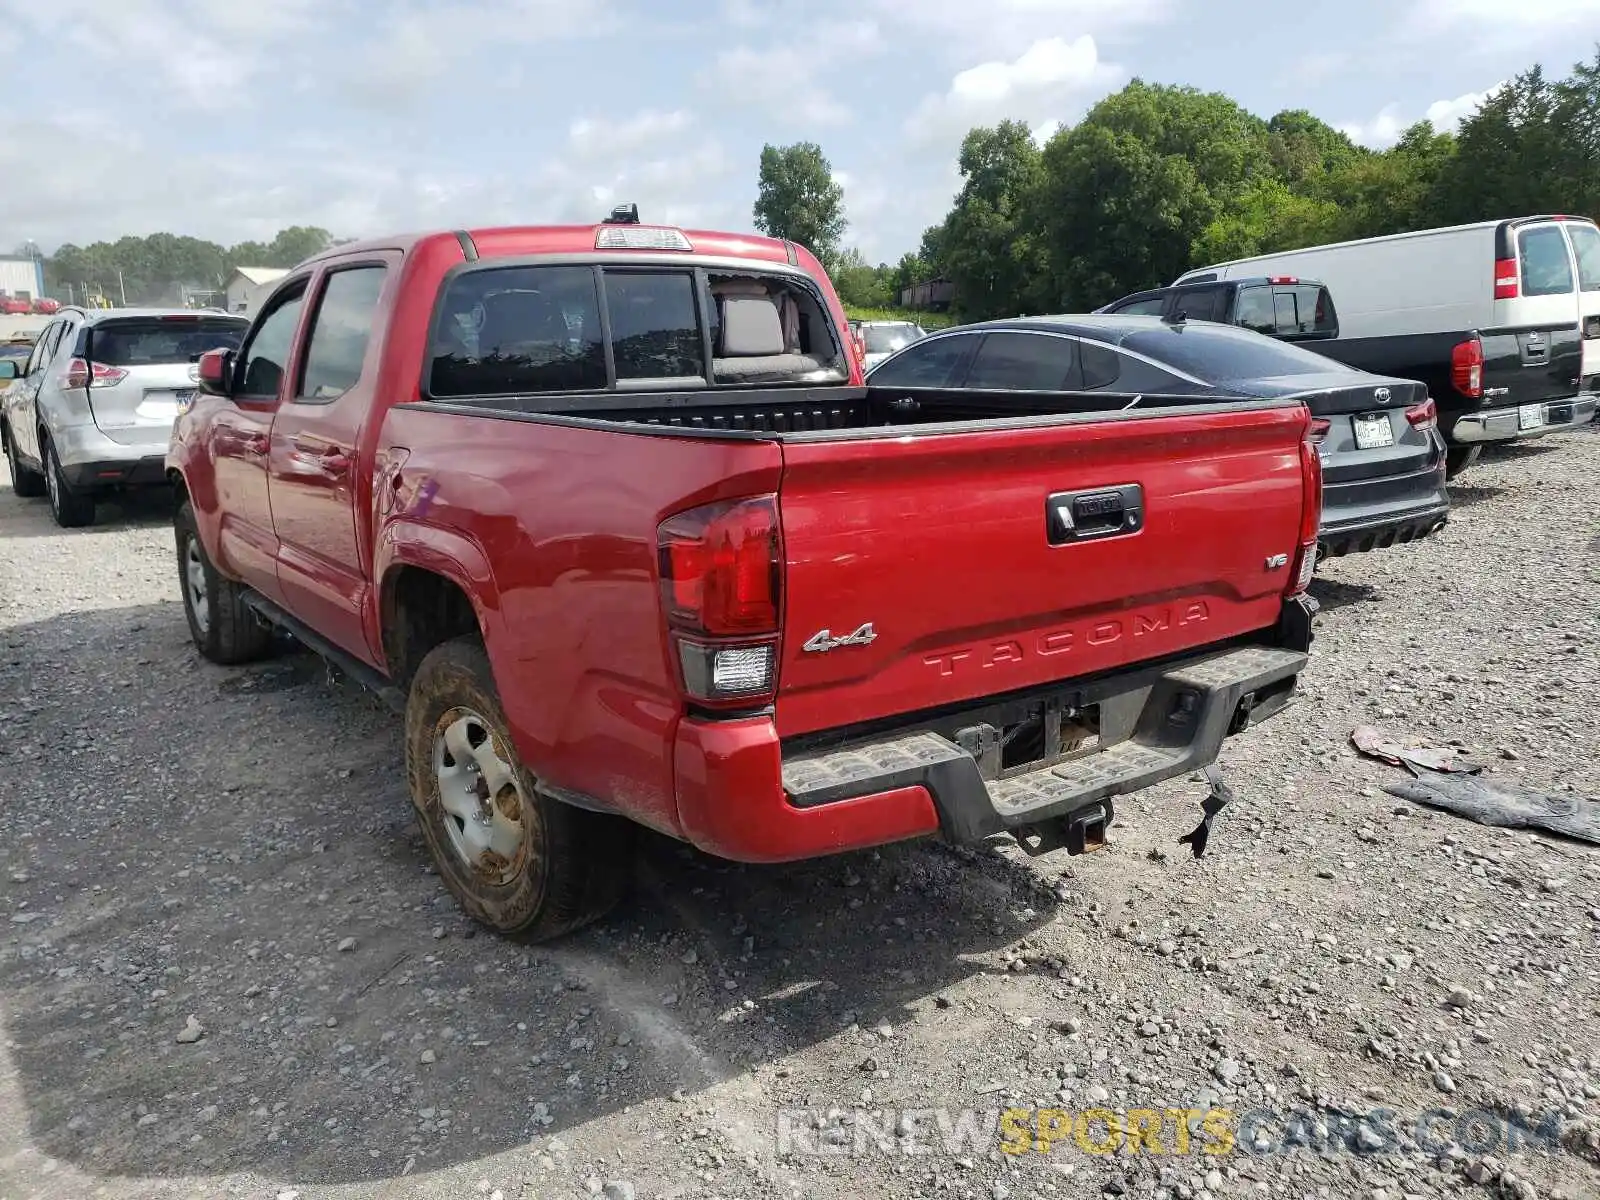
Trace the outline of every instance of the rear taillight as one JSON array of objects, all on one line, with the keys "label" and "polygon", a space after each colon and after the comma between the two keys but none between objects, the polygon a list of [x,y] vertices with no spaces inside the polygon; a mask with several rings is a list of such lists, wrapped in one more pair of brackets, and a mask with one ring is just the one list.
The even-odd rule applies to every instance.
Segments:
[{"label": "rear taillight", "polygon": [[1433,399],[1429,397],[1422,402],[1406,408],[1406,418],[1413,427],[1425,431],[1437,427],[1437,408]]},{"label": "rear taillight", "polygon": [[99,363],[89,363],[81,358],[74,358],[68,363],[63,380],[64,386],[70,389],[114,386],[126,378],[128,373],[125,369],[114,367]]},{"label": "rear taillight", "polygon": [[1484,356],[1481,340],[1475,336],[1454,346],[1451,355],[1451,372],[1452,386],[1463,395],[1471,399],[1480,399],[1483,394],[1482,379]]},{"label": "rear taillight", "polygon": [[1497,260],[1495,264],[1494,291],[1494,299],[1517,299],[1520,293],[1518,267],[1517,262],[1514,258]]},{"label": "rear taillight", "polygon": [[1330,428],[1328,420],[1313,418],[1301,446],[1302,480],[1302,513],[1298,536],[1298,545],[1290,581],[1284,593],[1292,597],[1306,591],[1315,572],[1318,540],[1322,513],[1322,466],[1318,447]]},{"label": "rear taillight", "polygon": [[746,705],[771,699],[775,685],[779,631],[782,558],[776,497],[762,497],[707,505],[670,517],[658,529],[658,553],[662,600],[684,689],[691,700],[714,705]]}]

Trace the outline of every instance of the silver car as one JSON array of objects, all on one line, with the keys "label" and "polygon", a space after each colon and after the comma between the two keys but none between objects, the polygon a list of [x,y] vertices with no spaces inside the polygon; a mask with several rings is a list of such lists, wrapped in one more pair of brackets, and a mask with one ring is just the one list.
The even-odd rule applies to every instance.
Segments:
[{"label": "silver car", "polygon": [[880,362],[905,346],[926,336],[925,330],[915,323],[903,321],[862,321],[859,325],[859,331],[864,341],[865,355],[865,369],[870,370]]},{"label": "silver car", "polygon": [[194,396],[198,356],[215,347],[237,348],[248,325],[247,319],[213,310],[173,309],[86,309],[67,306],[45,327],[27,360],[0,360],[0,431],[15,493],[20,496],[48,495],[53,516],[62,528],[92,524],[98,497],[110,488],[165,484],[164,464],[174,417]]}]

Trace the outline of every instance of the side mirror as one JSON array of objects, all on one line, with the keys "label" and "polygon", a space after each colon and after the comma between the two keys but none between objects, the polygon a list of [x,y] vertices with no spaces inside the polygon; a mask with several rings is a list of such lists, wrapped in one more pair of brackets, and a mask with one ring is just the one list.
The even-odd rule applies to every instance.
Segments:
[{"label": "side mirror", "polygon": [[214,396],[226,396],[230,394],[235,352],[229,349],[219,348],[204,352],[198,359],[197,382],[199,391],[203,394]]},{"label": "side mirror", "polygon": [[21,368],[17,360],[10,358],[0,358],[0,381],[10,381],[21,377]]}]

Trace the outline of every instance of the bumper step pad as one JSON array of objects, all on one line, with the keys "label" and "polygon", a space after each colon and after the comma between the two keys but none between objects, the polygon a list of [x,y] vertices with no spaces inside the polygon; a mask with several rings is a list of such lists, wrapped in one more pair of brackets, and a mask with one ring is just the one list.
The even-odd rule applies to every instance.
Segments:
[{"label": "bumper step pad", "polygon": [[974,842],[1001,832],[1024,833],[1054,820],[1082,820],[1087,809],[1103,803],[1109,819],[1110,799],[1213,764],[1225,737],[1285,707],[1308,655],[1297,651],[1250,646],[1194,659],[1085,693],[1088,701],[1102,706],[1102,736],[1112,743],[1085,756],[1005,778],[985,780],[974,756],[939,733],[919,731],[785,761],[782,780],[791,805],[808,808],[911,786],[926,786],[939,812],[944,835],[956,842]]}]

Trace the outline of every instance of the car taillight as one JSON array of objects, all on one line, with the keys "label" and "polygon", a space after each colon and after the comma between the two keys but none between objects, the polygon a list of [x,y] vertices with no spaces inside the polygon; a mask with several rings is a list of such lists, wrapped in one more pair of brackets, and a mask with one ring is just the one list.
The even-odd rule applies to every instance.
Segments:
[{"label": "car taillight", "polygon": [[128,372],[124,369],[98,363],[89,363],[81,358],[74,358],[68,364],[63,379],[63,385],[68,388],[100,387],[113,386],[127,377]]},{"label": "car taillight", "polygon": [[1454,346],[1451,355],[1451,375],[1453,387],[1464,396],[1478,400],[1483,394],[1482,379],[1484,356],[1481,340],[1475,336]]},{"label": "car taillight", "polygon": [[779,630],[782,559],[776,497],[766,496],[699,507],[669,518],[658,528],[658,554],[662,599],[685,692],[693,700],[714,705],[745,704],[770,698],[775,686]]},{"label": "car taillight", "polygon": [[1322,512],[1322,468],[1319,446],[1331,426],[1328,420],[1313,418],[1301,446],[1302,482],[1302,510],[1297,550],[1290,581],[1284,594],[1294,596],[1306,591],[1315,572],[1318,541]]},{"label": "car taillight", "polygon": [[1406,409],[1406,418],[1411,425],[1420,430],[1429,430],[1437,427],[1437,407],[1433,398],[1429,397],[1422,402],[1411,406]]},{"label": "car taillight", "polygon": [[1496,260],[1494,282],[1494,299],[1517,299],[1520,292],[1517,260],[1513,258]]}]

